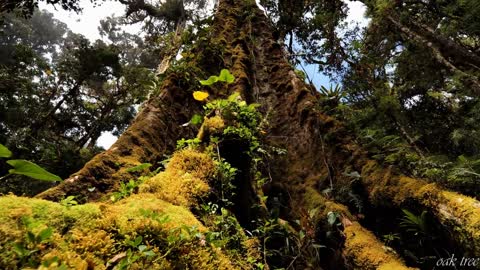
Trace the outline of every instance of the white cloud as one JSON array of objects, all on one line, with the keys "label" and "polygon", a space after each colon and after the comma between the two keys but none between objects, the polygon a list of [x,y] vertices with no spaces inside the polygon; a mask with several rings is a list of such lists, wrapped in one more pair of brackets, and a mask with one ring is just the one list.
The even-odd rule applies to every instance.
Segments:
[{"label": "white cloud", "polygon": [[367,26],[370,20],[365,17],[366,7],[364,4],[358,1],[344,1],[347,3],[349,10],[348,15],[346,19],[347,22],[351,22],[358,23],[360,27],[363,27]]},{"label": "white cloud", "polygon": [[113,143],[115,143],[118,138],[111,133],[109,132],[102,132],[101,136],[99,137],[97,141],[97,145],[102,147],[106,149],[110,148]]},{"label": "white cloud", "polygon": [[108,1],[99,6],[95,6],[89,1],[80,1],[80,5],[83,9],[82,14],[77,14],[74,12],[64,10],[58,5],[55,7],[42,1],[38,4],[40,9],[45,9],[53,13],[55,18],[67,24],[68,26],[73,32],[82,34],[92,41],[100,39],[100,36],[98,32],[98,27],[100,24],[100,20],[112,15],[119,16],[124,15],[125,6],[115,1]]}]

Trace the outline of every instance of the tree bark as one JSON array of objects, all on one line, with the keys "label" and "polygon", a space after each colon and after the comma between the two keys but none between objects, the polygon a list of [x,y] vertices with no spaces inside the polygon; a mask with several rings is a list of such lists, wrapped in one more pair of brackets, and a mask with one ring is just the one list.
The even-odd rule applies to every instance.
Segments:
[{"label": "tree bark", "polygon": [[[165,155],[171,153],[175,148],[177,140],[184,137],[193,137],[195,133],[195,128],[189,127],[181,127],[184,123],[188,122],[195,112],[199,110],[199,104],[194,101],[190,94],[179,88],[176,84],[177,76],[173,74],[165,80],[159,96],[151,98],[144,106],[131,125],[109,149],[93,158],[79,171],[71,176],[59,185],[36,196],[40,198],[57,201],[74,194],[81,201],[88,201],[97,200],[117,188],[120,182],[135,178],[133,174],[125,170],[141,163],[150,163],[155,164],[165,158]],[[94,191],[87,190],[94,187]]]}]

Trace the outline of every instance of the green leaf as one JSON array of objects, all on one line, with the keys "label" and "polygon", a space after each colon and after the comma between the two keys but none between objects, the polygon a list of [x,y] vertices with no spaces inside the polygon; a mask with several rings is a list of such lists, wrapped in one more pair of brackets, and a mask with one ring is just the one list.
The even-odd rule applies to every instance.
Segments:
[{"label": "green leaf", "polygon": [[49,239],[52,235],[53,233],[53,229],[50,227],[48,227],[40,232],[37,236],[37,242],[40,243],[44,241]]},{"label": "green leaf", "polygon": [[11,152],[8,148],[1,144],[0,145],[0,157],[7,158],[11,157],[12,153]]},{"label": "green leaf", "polygon": [[203,117],[201,115],[197,114],[193,115],[193,116],[190,121],[190,123],[194,125],[201,124],[203,120]]},{"label": "green leaf", "polygon": [[302,230],[299,231],[299,237],[301,241],[305,236],[305,232]]},{"label": "green leaf", "polygon": [[51,181],[62,181],[62,178],[47,171],[41,167],[34,163],[26,160],[9,160],[6,162],[14,168],[9,170],[9,174],[15,174],[24,175],[38,180]]},{"label": "green leaf", "polygon": [[136,247],[143,241],[143,237],[141,236],[137,236],[134,241],[134,246]]},{"label": "green leaf", "polygon": [[327,217],[328,224],[332,226],[336,223],[338,216],[336,213],[332,212],[328,212]]},{"label": "green leaf", "polygon": [[235,78],[227,69],[222,69],[218,78],[219,81],[227,82],[229,84],[234,82]]},{"label": "green leaf", "polygon": [[150,250],[142,253],[144,254],[144,255],[148,257],[150,257],[155,256],[155,252]]},{"label": "green leaf", "polygon": [[235,102],[238,98],[240,95],[240,93],[239,92],[235,92],[228,97],[228,101]]},{"label": "green leaf", "polygon": [[209,79],[205,80],[200,80],[200,84],[205,86],[209,86],[219,81],[219,77],[217,76],[210,76]]},{"label": "green leaf", "polygon": [[22,258],[26,256],[27,253],[28,255],[28,251],[25,247],[18,243],[14,243],[13,247],[13,251],[16,253],[17,253],[18,256]]},{"label": "green leaf", "polygon": [[31,243],[35,243],[35,235],[32,233],[34,232],[28,231],[26,235],[27,236],[27,240]]},{"label": "green leaf", "polygon": [[152,166],[152,164],[148,163],[142,163],[142,164],[129,168],[125,171],[130,172],[134,172],[143,171],[143,170]]}]

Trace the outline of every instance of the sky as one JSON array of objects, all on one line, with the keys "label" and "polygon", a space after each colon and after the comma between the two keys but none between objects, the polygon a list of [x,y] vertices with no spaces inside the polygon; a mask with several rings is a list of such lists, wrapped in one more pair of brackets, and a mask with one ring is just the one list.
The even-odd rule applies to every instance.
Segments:
[{"label": "sky", "polygon": [[[100,20],[112,15],[119,16],[123,15],[125,9],[123,5],[115,1],[104,2],[101,6],[94,7],[90,1],[83,0],[79,2],[83,10],[81,14],[64,10],[59,6],[56,8],[52,5],[41,2],[39,4],[39,9],[45,9],[53,13],[55,18],[67,24],[68,26],[73,32],[82,34],[92,41],[96,40],[101,38],[98,31],[98,26],[100,26]],[[103,3],[100,0],[99,3]]]},{"label": "sky", "polygon": [[[39,8],[48,10],[53,13],[55,18],[67,24],[72,31],[83,35],[92,41],[102,38],[97,30],[101,20],[109,16],[120,16],[124,14],[125,6],[115,1],[100,2],[101,6],[95,6],[89,1],[83,0],[79,2],[83,10],[81,14],[77,14],[73,12],[64,11],[58,4],[56,8],[52,5],[48,5],[44,2],[39,2]],[[364,16],[366,8],[363,4],[357,1],[353,1],[343,0],[348,2],[349,13],[346,21],[353,24],[357,23],[361,26],[367,26],[368,21]],[[317,67],[314,65],[302,65],[306,72],[317,88],[321,85],[328,87],[332,83],[329,78],[317,72]],[[118,139],[109,132],[103,132],[97,141],[97,145],[107,149]],[[135,33],[139,31],[139,25],[124,27],[127,32]]]}]

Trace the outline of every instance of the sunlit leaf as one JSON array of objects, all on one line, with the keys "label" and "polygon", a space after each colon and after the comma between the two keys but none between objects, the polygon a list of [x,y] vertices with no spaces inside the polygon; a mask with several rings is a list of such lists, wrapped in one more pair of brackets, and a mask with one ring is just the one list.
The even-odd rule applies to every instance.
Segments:
[{"label": "sunlit leaf", "polygon": [[208,86],[213,84],[219,81],[219,77],[217,76],[211,76],[206,80],[200,80],[200,83],[203,85]]},{"label": "sunlit leaf", "polygon": [[152,164],[148,163],[142,163],[142,164],[129,168],[125,171],[130,172],[134,172],[143,171],[143,170],[152,166]]},{"label": "sunlit leaf", "polygon": [[9,158],[12,154],[10,150],[6,147],[4,145],[0,144],[0,157],[7,158]]},{"label": "sunlit leaf", "polygon": [[218,78],[219,81],[221,81],[229,83],[233,83],[235,79],[235,77],[226,69],[222,69]]},{"label": "sunlit leaf", "polygon": [[237,100],[240,96],[240,93],[239,92],[235,92],[228,97],[228,101],[232,101],[233,102]]},{"label": "sunlit leaf", "polygon": [[327,214],[327,218],[328,224],[332,226],[336,223],[338,218],[338,214],[333,212],[328,212]]},{"label": "sunlit leaf", "polygon": [[200,101],[202,101],[206,99],[209,95],[207,92],[201,91],[195,91],[193,94],[194,99]]},{"label": "sunlit leaf", "polygon": [[38,180],[51,181],[63,181],[60,177],[49,172],[42,168],[36,164],[26,160],[9,160],[6,162],[14,168],[9,170],[9,174],[15,174],[24,175]]},{"label": "sunlit leaf", "polygon": [[203,117],[201,115],[197,114],[193,115],[193,116],[190,121],[190,123],[194,125],[201,124],[203,120]]},{"label": "sunlit leaf", "polygon": [[48,227],[40,232],[37,236],[36,242],[37,241],[39,243],[48,240],[53,234],[53,229],[50,227]]}]

